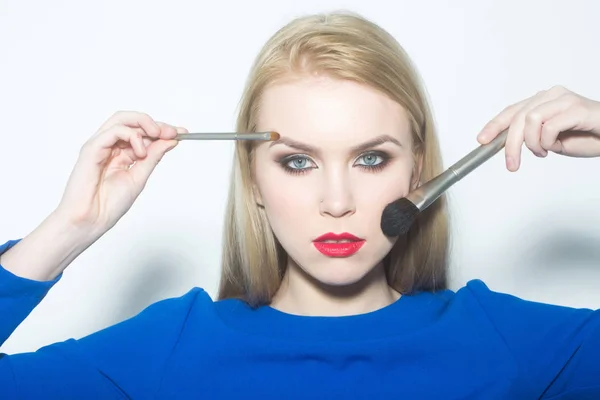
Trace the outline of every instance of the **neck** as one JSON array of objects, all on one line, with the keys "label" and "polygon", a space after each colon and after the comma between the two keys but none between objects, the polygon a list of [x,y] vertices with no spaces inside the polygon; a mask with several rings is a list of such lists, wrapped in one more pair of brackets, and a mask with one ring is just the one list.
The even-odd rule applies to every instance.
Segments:
[{"label": "neck", "polygon": [[306,273],[294,263],[289,261],[281,286],[271,302],[271,307],[290,314],[312,316],[342,316],[362,314],[380,309],[398,300],[400,294],[388,286],[383,264],[379,264],[360,280],[354,283],[343,286],[337,286],[327,285],[317,281]]}]

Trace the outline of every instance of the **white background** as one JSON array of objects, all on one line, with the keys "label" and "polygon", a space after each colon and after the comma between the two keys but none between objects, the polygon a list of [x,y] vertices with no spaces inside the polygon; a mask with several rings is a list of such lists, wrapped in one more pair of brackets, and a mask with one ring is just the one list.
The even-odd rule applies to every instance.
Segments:
[{"label": "white background", "polygon": [[[56,207],[80,147],[116,109],[144,110],[158,120],[184,126],[193,131],[227,131],[233,129],[237,106],[251,62],[269,36],[295,16],[344,8],[363,14],[391,32],[411,55],[425,81],[434,108],[446,167],[476,147],[475,135],[484,124],[505,106],[557,84],[600,101],[600,3],[591,1],[325,1],[158,1],[110,0],[86,2],[72,0],[38,1],[0,0],[0,211],[0,242],[22,237],[32,230]],[[231,143],[185,142],[166,156],[137,202],[117,226],[79,257],[66,271],[63,278],[1,348],[8,353],[28,351],[59,340],[80,337],[132,316],[156,300],[183,294],[193,286],[203,286],[214,298],[218,284],[222,223],[232,151]],[[526,151],[520,172],[508,173],[499,154],[450,190],[453,214],[452,289],[456,289],[472,278],[482,278],[492,289],[512,293],[527,299],[578,307],[600,308],[600,159],[536,158]]]}]

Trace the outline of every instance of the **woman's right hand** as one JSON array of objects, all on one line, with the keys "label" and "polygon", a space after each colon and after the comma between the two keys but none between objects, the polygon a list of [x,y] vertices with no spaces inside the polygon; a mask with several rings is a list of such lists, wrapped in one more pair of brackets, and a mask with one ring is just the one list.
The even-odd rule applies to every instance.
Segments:
[{"label": "woman's right hand", "polygon": [[146,114],[128,111],[116,113],[102,125],[95,135],[84,144],[70,176],[63,196],[57,208],[33,231],[0,256],[0,265],[15,275],[34,280],[43,281],[54,279],[66,269],[74,259],[112,227],[130,208],[145,186],[150,175],[165,153],[177,145],[176,133],[187,133],[186,129],[155,121]]},{"label": "woman's right hand", "polygon": [[77,227],[79,231],[89,232],[92,238],[97,238],[113,227],[122,216],[128,211],[142,191],[154,169],[165,153],[174,148],[179,142],[174,139],[177,133],[187,133],[186,128],[179,128],[156,121],[146,114],[132,111],[120,111],[111,116],[82,147],[77,161],[70,176],[63,196],[54,214],[67,223]]}]

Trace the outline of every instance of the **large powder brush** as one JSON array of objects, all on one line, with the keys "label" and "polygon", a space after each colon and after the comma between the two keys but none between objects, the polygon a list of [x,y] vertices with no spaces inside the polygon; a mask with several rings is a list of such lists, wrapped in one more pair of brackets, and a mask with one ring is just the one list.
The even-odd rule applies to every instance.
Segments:
[{"label": "large powder brush", "polygon": [[505,130],[489,143],[481,145],[446,170],[441,174],[422,185],[407,195],[387,205],[382,213],[381,224],[381,229],[386,236],[393,237],[407,233],[418,215],[433,203],[447,190],[493,156],[505,146],[508,130]]}]

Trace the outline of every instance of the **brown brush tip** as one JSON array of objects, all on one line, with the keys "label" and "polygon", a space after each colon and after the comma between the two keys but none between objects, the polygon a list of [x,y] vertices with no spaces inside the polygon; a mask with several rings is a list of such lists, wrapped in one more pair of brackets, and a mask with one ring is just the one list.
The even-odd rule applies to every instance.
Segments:
[{"label": "brown brush tip", "polygon": [[280,134],[276,132],[270,132],[270,136],[269,140],[272,141],[279,140],[280,136]]},{"label": "brown brush tip", "polygon": [[387,205],[382,213],[381,224],[381,228],[384,234],[389,237],[395,237],[407,233],[419,213],[418,207],[406,198],[401,198]]}]

